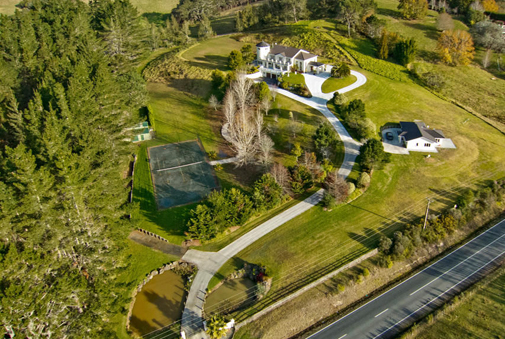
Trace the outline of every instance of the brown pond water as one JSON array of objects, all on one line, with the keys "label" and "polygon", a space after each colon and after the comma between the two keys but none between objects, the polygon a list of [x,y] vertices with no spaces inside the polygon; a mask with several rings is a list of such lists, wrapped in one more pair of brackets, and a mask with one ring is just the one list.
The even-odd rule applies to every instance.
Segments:
[{"label": "brown pond water", "polygon": [[171,271],[167,271],[162,274],[157,275],[144,286],[141,292],[137,294],[135,303],[132,312],[132,316],[130,322],[130,327],[132,331],[140,335],[144,335],[153,331],[159,329],[180,319],[182,315],[186,293],[184,289],[184,279]]},{"label": "brown pond water", "polygon": [[248,278],[241,278],[230,280],[226,282],[208,296],[205,303],[205,310],[210,313],[217,312],[220,310],[225,312],[231,308],[238,308],[254,302],[255,288],[253,288],[256,284]]}]

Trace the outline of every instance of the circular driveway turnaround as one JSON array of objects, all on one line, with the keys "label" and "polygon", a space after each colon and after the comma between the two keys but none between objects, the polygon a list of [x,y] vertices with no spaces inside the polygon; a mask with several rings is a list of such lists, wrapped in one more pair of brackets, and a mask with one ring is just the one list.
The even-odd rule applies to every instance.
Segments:
[{"label": "circular driveway turnaround", "polygon": [[[208,338],[203,328],[203,320],[202,316],[207,287],[211,279],[221,266],[238,253],[262,237],[288,221],[303,213],[319,203],[322,199],[325,190],[321,189],[310,197],[253,229],[218,252],[206,252],[195,250],[190,250],[181,258],[198,266],[198,272],[194,279],[189,292],[182,318],[181,326],[183,331],[188,339],[197,339]],[[313,96],[309,98],[300,97],[288,91],[280,89],[274,89],[279,93],[318,110],[325,116],[343,141],[345,150],[344,160],[337,174],[345,178],[349,175],[357,157],[361,144],[353,139],[342,124],[331,112],[325,103],[333,97],[333,93],[322,93],[321,88],[322,83],[329,77],[329,72],[317,75],[304,74],[306,83]],[[366,83],[366,77],[359,72],[351,71],[352,75],[356,76],[357,81],[349,86],[337,91],[344,94]]]}]

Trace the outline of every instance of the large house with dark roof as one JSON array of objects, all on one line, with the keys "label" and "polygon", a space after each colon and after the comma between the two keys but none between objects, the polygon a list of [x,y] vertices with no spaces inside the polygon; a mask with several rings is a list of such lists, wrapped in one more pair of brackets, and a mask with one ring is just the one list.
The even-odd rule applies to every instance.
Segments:
[{"label": "large house with dark roof", "polygon": [[263,41],[256,45],[257,49],[257,58],[256,63],[260,68],[262,76],[275,79],[280,76],[291,71],[291,67],[295,67],[298,71],[319,73],[325,70],[325,64],[317,62],[317,56],[305,50],[291,47],[283,46],[275,44],[272,48],[268,43]]},{"label": "large house with dark roof", "polygon": [[437,148],[456,148],[451,139],[446,138],[443,132],[437,129],[431,129],[421,121],[415,121],[413,122],[400,122],[401,131],[399,131],[398,135],[400,143],[403,143],[408,151],[437,152]]}]

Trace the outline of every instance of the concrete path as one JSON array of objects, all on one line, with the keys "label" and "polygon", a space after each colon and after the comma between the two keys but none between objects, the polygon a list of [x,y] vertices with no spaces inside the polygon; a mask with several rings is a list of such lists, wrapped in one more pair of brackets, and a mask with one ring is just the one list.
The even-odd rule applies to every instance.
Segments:
[{"label": "concrete path", "polygon": [[[257,227],[244,235],[218,252],[205,252],[194,250],[188,251],[182,259],[195,264],[198,268],[198,272],[192,284],[186,303],[181,322],[182,330],[188,339],[196,339],[209,338],[203,329],[203,312],[206,290],[211,279],[223,264],[235,255],[262,237],[288,221],[303,213],[320,202],[325,191],[321,189],[310,197]],[[304,98],[282,89],[274,89],[279,93],[316,109],[320,111],[329,121],[339,135],[344,144],[345,152],[343,163],[338,173],[345,178],[349,175],[355,162],[356,157],[359,153],[360,143],[353,139],[339,120],[327,109],[326,102],[333,97],[333,93],[321,93],[321,84],[329,77],[329,72],[318,75],[304,74],[307,85],[312,94],[312,98]],[[367,81],[363,74],[354,71],[350,72],[358,78],[355,83],[338,91],[344,93],[361,86]]]},{"label": "concrete path", "polygon": [[[305,74],[304,75],[307,86],[312,94],[312,98],[304,98],[288,91],[278,88],[271,88],[278,93],[316,109],[324,115],[337,132],[344,145],[345,153],[344,159],[341,167],[338,172],[339,175],[345,178],[349,175],[353,167],[360,148],[361,144],[352,138],[343,125],[331,112],[327,107],[326,103],[333,97],[333,93],[322,93],[321,87],[324,82],[330,75],[328,72],[317,75]],[[349,86],[343,88],[338,91],[340,93],[345,93],[356,88],[361,86],[366,83],[366,77],[360,73],[352,70],[351,74],[357,77],[357,81]]]},{"label": "concrete path", "polygon": [[237,162],[240,159],[237,157],[233,157],[229,158],[223,159],[211,161],[208,163],[213,166],[219,164],[225,164]]},{"label": "concrete path", "polygon": [[202,315],[206,292],[207,287],[211,279],[219,269],[223,265],[236,254],[250,245],[263,236],[292,219],[308,210],[320,202],[323,196],[324,190],[321,189],[310,197],[262,224],[219,251],[220,252],[205,252],[194,250],[189,250],[182,259],[189,262],[196,264],[198,268],[198,272],[193,282],[189,293],[187,299],[182,319],[182,327],[186,334],[187,338],[206,338],[206,334],[203,330]]}]

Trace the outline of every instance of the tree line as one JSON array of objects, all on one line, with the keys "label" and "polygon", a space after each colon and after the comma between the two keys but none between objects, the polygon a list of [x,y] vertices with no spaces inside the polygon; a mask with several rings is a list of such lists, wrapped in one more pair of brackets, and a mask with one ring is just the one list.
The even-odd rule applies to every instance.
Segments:
[{"label": "tree line", "polygon": [[503,208],[502,203],[505,196],[505,178],[501,179],[484,184],[478,190],[467,189],[456,199],[454,207],[446,209],[438,213],[428,215],[427,220],[420,220],[408,225],[402,230],[396,231],[392,237],[382,236],[379,241],[379,250],[382,254],[381,259],[381,263],[385,266],[391,267],[394,260],[400,260],[410,257],[415,250],[420,247],[439,242],[462,227],[470,223],[479,223],[494,218],[503,212]]},{"label": "tree line", "polygon": [[80,1],[62,0],[34,0],[22,2],[14,15],[0,17],[0,165],[0,306],[1,332],[3,337],[116,337],[112,318],[118,314],[126,314],[127,294],[129,287],[119,282],[118,277],[128,266],[125,241],[130,230],[127,182],[123,175],[131,159],[132,147],[125,129],[139,120],[138,110],[146,103],[145,83],[133,68],[149,44],[138,36],[143,27],[137,12],[127,0],[96,0],[86,4]]}]

